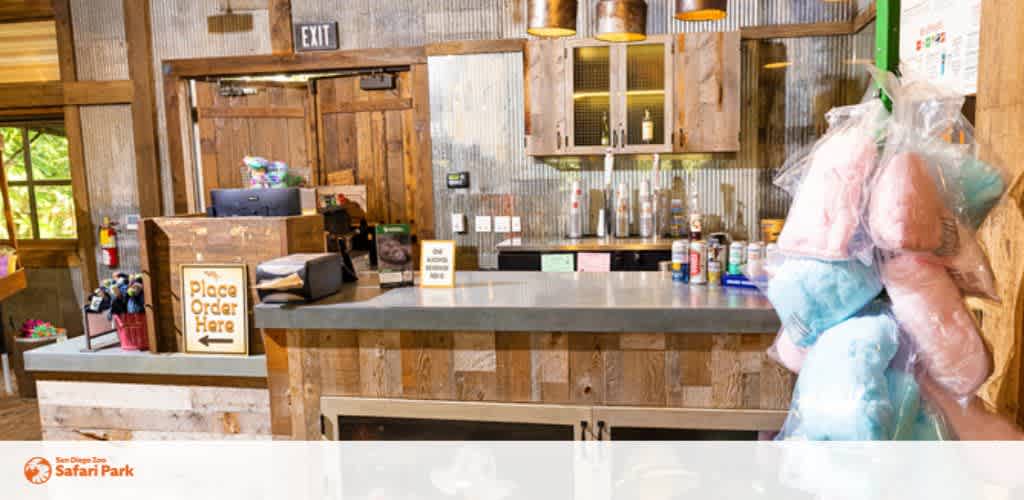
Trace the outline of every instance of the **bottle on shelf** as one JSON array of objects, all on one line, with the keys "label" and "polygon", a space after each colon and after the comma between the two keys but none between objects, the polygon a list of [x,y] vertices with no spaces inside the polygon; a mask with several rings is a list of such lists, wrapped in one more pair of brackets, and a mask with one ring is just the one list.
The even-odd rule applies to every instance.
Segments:
[{"label": "bottle on shelf", "polygon": [[650,238],[654,236],[654,214],[650,184],[648,180],[643,180],[640,185],[638,203],[640,207],[639,220],[639,233],[642,238]]},{"label": "bottle on shelf", "polygon": [[615,236],[619,238],[628,238],[630,235],[630,213],[629,192],[626,183],[619,183],[615,195]]},{"label": "bottle on shelf", "polygon": [[652,144],[654,137],[654,123],[649,109],[645,109],[644,116],[642,123],[642,142],[645,144]]},{"label": "bottle on shelf", "polygon": [[602,118],[602,125],[601,146],[610,146],[610,130],[608,117],[608,113],[604,112]]},{"label": "bottle on shelf", "polygon": [[690,241],[697,241],[702,240],[703,220],[703,216],[700,205],[700,194],[695,182],[691,182],[690,188],[689,205],[689,225]]}]

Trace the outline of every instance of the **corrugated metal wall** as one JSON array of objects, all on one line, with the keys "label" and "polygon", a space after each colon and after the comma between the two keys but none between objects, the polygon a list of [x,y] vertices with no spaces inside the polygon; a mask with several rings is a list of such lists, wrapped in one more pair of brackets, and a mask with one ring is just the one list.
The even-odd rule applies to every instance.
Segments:
[{"label": "corrugated metal wall", "polygon": [[[603,187],[602,158],[575,158],[540,160],[523,156],[523,65],[519,54],[432,57],[429,61],[435,197],[438,237],[456,239],[462,247],[478,247],[480,267],[496,267],[497,255],[494,246],[507,236],[492,233],[453,235],[450,230],[449,213],[466,213],[471,228],[474,215],[521,215],[525,237],[561,237],[565,231],[565,205],[572,180],[580,180],[585,191]],[[661,184],[686,191],[692,185],[701,191],[702,210],[708,215],[708,230],[726,230],[741,238],[757,237],[760,219],[785,216],[790,198],[770,183],[778,168],[788,156],[813,143],[825,128],[824,113],[834,106],[859,102],[868,84],[862,62],[872,59],[874,26],[852,36],[781,39],[761,42],[744,41],[742,90],[744,103],[752,92],[760,92],[768,116],[760,127],[751,113],[745,112],[743,150],[736,155],[663,155]],[[754,24],[779,24],[847,20],[855,14],[851,3],[761,1],[744,3],[749,9],[737,9],[731,4],[730,18],[720,23],[683,24],[656,14],[670,11],[670,2],[654,0],[648,20],[652,34],[661,26],[674,32],[727,30]],[[615,182],[627,182],[633,189],[650,176],[650,157],[621,157],[616,162]],[[448,191],[444,186],[444,173],[463,170],[471,172],[472,186],[468,192]],[[794,63],[785,69],[768,70],[761,67],[776,58]],[[751,151],[758,137],[758,153]],[[593,232],[585,222],[584,232]]]},{"label": "corrugated metal wall", "polygon": [[[130,105],[85,106],[81,112],[83,143],[92,222],[97,228],[105,217],[110,217],[112,221],[123,223],[126,215],[139,213],[135,174],[136,170]],[[123,80],[129,78],[127,58],[122,0],[72,0],[71,9],[75,43],[76,68],[79,80]],[[137,234],[124,232],[122,227],[119,243],[120,263],[118,270],[136,272],[139,268],[139,260]],[[112,271],[101,264],[100,253],[96,248],[97,268],[101,279],[109,276]]]},{"label": "corrugated metal wall", "polygon": [[[169,165],[165,110],[163,104],[163,87],[161,61],[172,59],[267,54],[271,53],[268,15],[266,10],[244,10],[253,16],[253,31],[237,33],[211,34],[207,31],[207,16],[222,12],[225,2],[208,0],[149,0],[151,7],[151,12],[154,66],[155,67],[159,138],[159,146],[165,213],[173,213],[173,205],[170,169]],[[241,2],[234,2],[235,7],[239,9]]]}]

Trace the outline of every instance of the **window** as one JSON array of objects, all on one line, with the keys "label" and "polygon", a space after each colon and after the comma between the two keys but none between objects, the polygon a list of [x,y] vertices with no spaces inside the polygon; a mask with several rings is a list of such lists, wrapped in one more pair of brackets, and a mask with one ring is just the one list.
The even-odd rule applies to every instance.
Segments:
[{"label": "window", "polygon": [[[62,123],[48,123],[0,124],[0,132],[3,138],[3,163],[7,173],[9,191],[18,240],[77,239],[66,134]],[[8,239],[6,227],[0,223],[0,239]]]}]

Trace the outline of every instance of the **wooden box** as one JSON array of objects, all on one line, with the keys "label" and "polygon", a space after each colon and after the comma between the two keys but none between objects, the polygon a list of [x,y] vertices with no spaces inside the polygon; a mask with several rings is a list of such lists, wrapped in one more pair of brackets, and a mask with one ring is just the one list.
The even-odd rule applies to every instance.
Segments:
[{"label": "wooden box", "polygon": [[261,333],[252,327],[251,306],[259,302],[255,287],[255,268],[261,262],[294,253],[313,253],[325,251],[323,219],[320,215],[286,217],[242,217],[220,218],[196,217],[163,217],[144,220],[139,231],[141,268],[145,276],[146,309],[151,352],[183,352],[182,313],[180,298],[181,283],[179,274],[181,264],[243,264],[247,266],[250,291],[249,345],[251,354],[262,354],[264,350]]}]

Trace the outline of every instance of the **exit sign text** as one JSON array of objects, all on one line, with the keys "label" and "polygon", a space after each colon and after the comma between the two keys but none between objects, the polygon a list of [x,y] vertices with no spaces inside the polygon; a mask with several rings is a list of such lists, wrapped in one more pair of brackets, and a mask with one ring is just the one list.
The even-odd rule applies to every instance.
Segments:
[{"label": "exit sign text", "polygon": [[308,51],[337,50],[339,47],[338,32],[338,24],[335,22],[320,22],[318,23],[296,23],[294,26],[294,43],[296,51]]}]

